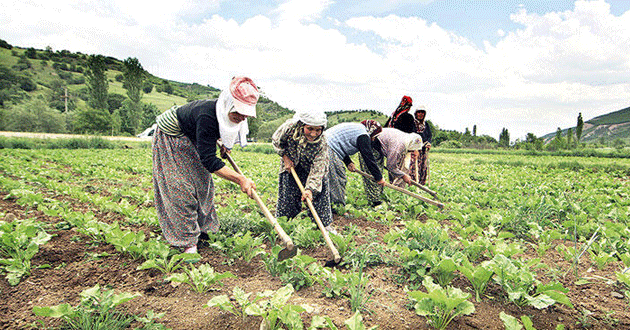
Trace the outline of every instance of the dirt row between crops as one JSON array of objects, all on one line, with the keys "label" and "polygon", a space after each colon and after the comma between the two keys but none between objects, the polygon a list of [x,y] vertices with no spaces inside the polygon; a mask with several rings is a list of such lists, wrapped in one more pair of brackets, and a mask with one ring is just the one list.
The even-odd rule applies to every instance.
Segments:
[{"label": "dirt row between crops", "polygon": [[[276,290],[283,286],[279,279],[268,274],[259,256],[248,264],[239,259],[232,265],[225,265],[225,257],[209,249],[201,250],[202,262],[210,264],[218,272],[231,271],[237,278],[224,280],[225,286],[215,291],[202,294],[194,293],[184,284],[175,286],[165,282],[161,273],[155,270],[135,270],[141,263],[119,253],[109,244],[92,242],[88,237],[73,230],[59,230],[51,229],[47,231],[54,236],[33,259],[33,265],[50,264],[50,269],[34,269],[31,275],[14,287],[9,286],[4,277],[0,280],[0,329],[26,329],[40,319],[48,325],[59,325],[57,321],[35,317],[32,313],[33,306],[50,306],[65,303],[78,304],[80,292],[97,284],[108,285],[120,292],[139,292],[142,296],[124,304],[125,311],[144,316],[148,310],[167,313],[159,322],[173,329],[258,329],[261,319],[257,317],[240,318],[214,308],[202,308],[213,297],[220,294],[231,295],[233,286],[238,286],[246,292],[262,292],[269,289]],[[619,288],[601,280],[576,287],[572,273],[558,279],[570,291],[568,295],[575,306],[575,310],[561,305],[540,311],[530,307],[520,308],[506,301],[500,288],[495,284],[490,284],[483,302],[474,302],[477,311],[469,316],[455,318],[448,329],[504,329],[498,316],[501,311],[517,317],[529,314],[537,329],[553,329],[558,324],[565,324],[567,329],[578,329],[590,322],[597,329],[630,328],[630,317],[627,300],[619,299]],[[366,269],[370,279],[371,299],[367,306],[372,313],[364,313],[364,321],[368,326],[378,325],[380,329],[429,329],[424,319],[411,311],[408,296],[404,288],[392,280],[391,275],[397,273],[397,267],[380,266]],[[302,318],[307,326],[313,315],[325,315],[331,318],[340,329],[344,329],[344,321],[353,315],[348,299],[330,299],[322,296],[320,285],[295,292],[289,302],[293,304],[307,304],[314,308],[313,314],[303,313]],[[5,194],[0,194],[0,214],[14,213],[19,219],[32,218],[52,224],[59,222],[58,218],[49,217],[38,211],[22,207],[10,199],[4,200]],[[120,216],[103,213],[93,207],[40,188],[47,197],[70,202],[73,208],[83,212],[92,211],[103,222],[123,221]],[[362,219],[351,219],[335,216],[335,226],[340,228],[353,223],[365,233],[372,228],[380,238],[391,229],[384,225]],[[588,262],[582,262],[578,271],[583,276],[613,278],[616,265],[610,265],[602,271],[592,270]],[[568,263],[552,248],[544,258],[545,263],[566,271]],[[329,255],[324,245],[301,252],[316,258],[322,265]],[[470,283],[462,276],[458,276],[451,284],[473,294]],[[540,269],[538,278],[545,282],[546,274]],[[535,252],[530,248],[525,257],[536,257]],[[583,317],[584,309],[593,312],[591,316]],[[134,230],[152,230],[139,227]],[[616,311],[611,316],[607,311]],[[402,227],[402,222],[394,225]]]}]

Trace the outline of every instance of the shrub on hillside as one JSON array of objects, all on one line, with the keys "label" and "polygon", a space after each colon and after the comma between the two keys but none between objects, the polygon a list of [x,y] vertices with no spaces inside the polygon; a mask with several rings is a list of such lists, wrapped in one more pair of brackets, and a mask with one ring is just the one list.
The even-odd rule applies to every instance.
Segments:
[{"label": "shrub on hillside", "polygon": [[42,98],[37,98],[28,102],[9,108],[5,113],[6,121],[6,125],[5,129],[12,131],[40,132],[49,133],[63,133],[66,129],[64,116],[59,111],[52,109],[46,105]]}]

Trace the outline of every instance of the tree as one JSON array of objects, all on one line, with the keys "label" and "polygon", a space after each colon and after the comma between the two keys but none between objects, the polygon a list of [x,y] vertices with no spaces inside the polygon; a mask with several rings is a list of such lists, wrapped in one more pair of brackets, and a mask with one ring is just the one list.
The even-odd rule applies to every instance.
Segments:
[{"label": "tree", "polygon": [[559,150],[564,148],[565,147],[565,143],[563,138],[562,135],[562,131],[560,127],[558,127],[554,138],[549,147],[554,150]]},{"label": "tree", "polygon": [[111,128],[111,116],[109,112],[106,108],[98,109],[92,108],[88,106],[88,107],[78,110],[74,119],[74,123],[75,131],[79,133],[104,133],[108,132]]},{"label": "tree", "polygon": [[510,138],[508,130],[505,128],[503,128],[499,136],[499,146],[506,147],[508,147],[510,142]]},{"label": "tree", "polygon": [[473,137],[476,137],[477,135],[477,126],[475,125],[473,125],[473,128],[472,133]]},{"label": "tree", "polygon": [[111,115],[112,114],[113,114],[115,110],[121,107],[126,98],[124,95],[115,93],[110,93],[108,96],[108,109]]},{"label": "tree", "polygon": [[142,66],[137,58],[128,58],[123,61],[123,77],[124,79],[123,86],[127,91],[127,95],[131,101],[135,103],[139,103],[142,96],[141,92],[144,80],[146,74]]},{"label": "tree", "polygon": [[84,73],[87,83],[89,95],[88,104],[95,109],[107,109],[108,85],[106,74],[106,69],[105,58],[101,55],[89,55],[88,60],[87,67]]},{"label": "tree", "polygon": [[160,114],[159,110],[156,105],[152,104],[143,104],[141,122],[141,128],[145,129],[146,128],[150,127],[152,125],[156,122],[156,117]]},{"label": "tree", "polygon": [[580,112],[577,119],[576,134],[577,144],[579,145],[581,139],[583,128],[583,121],[581,112]]},{"label": "tree", "polygon": [[136,134],[136,132],[139,120],[139,115],[142,110],[142,103],[133,103],[130,99],[126,99],[123,103],[122,107],[119,108],[118,111],[120,118],[121,124],[120,128],[120,132],[127,133],[132,136]]},{"label": "tree", "polygon": [[25,56],[30,59],[36,59],[37,57],[37,53],[35,49],[31,47],[29,49],[28,47],[26,51],[25,52]]},{"label": "tree", "polygon": [[28,102],[17,105],[11,108],[6,113],[6,125],[5,129],[13,131],[43,132],[48,133],[61,133],[65,132],[65,121],[62,115],[59,111],[49,108],[41,96]]},{"label": "tree", "polygon": [[143,84],[143,85],[142,89],[145,94],[148,94],[152,92],[154,85],[150,81],[146,80],[145,81]]},{"label": "tree", "polygon": [[570,127],[567,131],[567,145],[566,143],[567,148],[572,148],[573,144],[573,129],[571,128]]},{"label": "tree", "polygon": [[123,104],[123,108],[121,109],[122,131],[134,135],[138,127],[142,111],[141,96],[142,98],[142,87],[145,76],[146,75],[144,70],[137,58],[128,58],[123,61],[123,77],[124,79],[123,86],[127,91],[127,95],[129,99],[130,103],[126,105]]}]

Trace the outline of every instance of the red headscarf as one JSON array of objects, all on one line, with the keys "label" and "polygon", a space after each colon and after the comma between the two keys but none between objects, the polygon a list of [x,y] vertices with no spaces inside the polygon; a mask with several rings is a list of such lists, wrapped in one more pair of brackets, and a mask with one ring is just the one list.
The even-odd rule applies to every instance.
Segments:
[{"label": "red headscarf", "polygon": [[411,97],[404,95],[399,105],[394,112],[393,112],[391,117],[386,124],[386,127],[393,127],[394,124],[397,120],[400,115],[409,111],[412,106],[412,101]]}]

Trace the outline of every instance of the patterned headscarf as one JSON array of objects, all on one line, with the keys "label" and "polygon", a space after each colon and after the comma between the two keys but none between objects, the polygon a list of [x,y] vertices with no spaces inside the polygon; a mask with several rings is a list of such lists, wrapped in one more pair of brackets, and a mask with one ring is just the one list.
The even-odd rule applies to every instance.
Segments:
[{"label": "patterned headscarf", "polygon": [[361,121],[361,125],[362,123],[366,128],[371,138],[372,138],[382,132],[382,128],[381,124],[377,121],[376,120],[368,119],[369,120],[365,120]]},{"label": "patterned headscarf", "polygon": [[391,118],[388,120],[387,127],[394,127],[394,124],[397,120],[400,115],[409,111],[412,105],[412,101],[411,97],[407,96],[403,96],[403,97],[399,105],[396,109],[392,114]]}]

